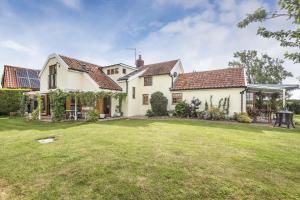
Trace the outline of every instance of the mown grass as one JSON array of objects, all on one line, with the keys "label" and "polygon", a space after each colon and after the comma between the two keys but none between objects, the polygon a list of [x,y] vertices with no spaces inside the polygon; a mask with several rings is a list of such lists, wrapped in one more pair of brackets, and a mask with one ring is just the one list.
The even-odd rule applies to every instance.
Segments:
[{"label": "mown grass", "polygon": [[[184,121],[126,120],[92,123],[52,123],[26,122],[19,118],[14,119],[2,118],[0,122],[0,199],[300,199],[300,128],[290,130],[279,128],[241,124],[227,124],[204,121]],[[48,144],[38,144],[36,139],[54,135],[58,140]]]}]

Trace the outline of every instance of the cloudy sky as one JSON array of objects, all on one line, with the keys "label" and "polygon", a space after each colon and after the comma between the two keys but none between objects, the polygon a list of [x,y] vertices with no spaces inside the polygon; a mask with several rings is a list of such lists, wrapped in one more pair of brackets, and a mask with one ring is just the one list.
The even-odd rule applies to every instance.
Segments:
[{"label": "cloudy sky", "polygon": [[[281,48],[276,40],[262,39],[256,35],[256,29],[259,24],[253,24],[244,29],[237,29],[236,24],[247,14],[263,6],[271,10],[277,9],[276,0],[154,0],[56,0],[49,1],[37,0],[0,0],[0,66],[6,64],[36,68],[42,68],[47,56],[53,52],[85,60],[101,65],[117,63],[121,62],[132,65],[134,64],[134,53],[126,48],[137,48],[137,52],[142,55],[146,63],[150,63],[180,58],[183,63],[186,72],[206,70],[227,67],[233,56],[234,52],[253,48],[261,53],[267,53],[272,56],[281,58],[286,49]],[[275,30],[289,26],[285,19],[278,19],[263,24],[271,29]],[[285,67],[296,76],[300,76],[300,66],[286,61]],[[294,78],[289,78],[285,83],[300,83]],[[300,92],[296,92],[294,97],[300,98]]]}]

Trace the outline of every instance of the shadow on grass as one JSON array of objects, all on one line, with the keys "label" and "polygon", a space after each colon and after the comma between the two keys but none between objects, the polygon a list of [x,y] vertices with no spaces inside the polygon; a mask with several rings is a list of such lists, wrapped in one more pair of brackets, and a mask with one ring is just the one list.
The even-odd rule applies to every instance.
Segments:
[{"label": "shadow on grass", "polygon": [[193,120],[177,119],[167,120],[145,119],[147,120],[139,119],[129,119],[127,120],[112,121],[98,122],[108,125],[116,126],[131,127],[145,127],[149,126],[154,123],[159,123],[169,125],[179,125],[177,124],[184,125],[195,126],[200,128],[203,127],[209,127],[214,128],[244,131],[250,131],[254,132],[261,133],[265,131],[284,132],[289,133],[295,133],[300,134],[300,129],[297,125],[295,129],[290,129],[279,127],[273,127],[272,125],[248,124],[236,123],[219,121]]},{"label": "shadow on grass", "polygon": [[0,120],[0,132],[5,131],[17,130],[21,131],[32,130],[47,131],[52,130],[65,129],[79,126],[88,124],[89,123],[83,122],[76,122],[72,121],[68,122],[49,122],[31,121],[27,121],[26,119],[19,117],[1,117]]},{"label": "shadow on grass", "polygon": [[200,128],[203,127],[208,127],[222,129],[231,130],[248,131],[260,133],[267,131],[291,133],[295,133],[300,134],[300,129],[298,128],[293,129],[279,128],[273,128],[270,124],[270,126],[251,124],[247,124],[235,123],[216,121],[194,120],[174,119],[170,120],[140,119],[129,119],[110,121],[105,121],[93,123],[71,121],[67,122],[49,122],[31,121],[27,121],[24,119],[19,117],[11,118],[7,117],[5,118],[0,118],[0,132],[4,131],[17,130],[23,131],[28,130],[48,131],[51,130],[66,129],[70,128],[77,127],[84,125],[94,124],[98,125],[113,126],[133,128],[146,127],[150,126],[155,123],[165,124],[170,126],[179,124],[182,125],[195,126]]}]

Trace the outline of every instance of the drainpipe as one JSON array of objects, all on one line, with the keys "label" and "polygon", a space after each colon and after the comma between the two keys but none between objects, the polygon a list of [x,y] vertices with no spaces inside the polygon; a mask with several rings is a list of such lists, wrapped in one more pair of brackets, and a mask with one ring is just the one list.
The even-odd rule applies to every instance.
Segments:
[{"label": "drainpipe", "polygon": [[173,88],[174,84],[173,79],[174,81],[174,77],[170,74],[169,75],[171,78],[171,88],[169,89]]},{"label": "drainpipe", "polygon": [[244,98],[244,94],[246,91],[246,87],[244,90],[240,92],[241,96],[241,113],[245,112],[243,111],[244,101],[243,103]]}]

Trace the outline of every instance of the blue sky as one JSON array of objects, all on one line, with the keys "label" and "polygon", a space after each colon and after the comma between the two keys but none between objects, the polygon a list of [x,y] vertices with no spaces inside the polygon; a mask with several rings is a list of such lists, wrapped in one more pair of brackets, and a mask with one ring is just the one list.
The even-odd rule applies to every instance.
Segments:
[{"label": "blue sky", "polygon": [[[204,0],[90,0],[0,0],[0,65],[8,64],[36,68],[42,67],[48,55],[55,52],[103,65],[122,62],[132,65],[134,61],[133,52],[125,49],[129,47],[137,48],[138,53],[143,55],[146,63],[150,63],[180,58],[186,71],[199,71],[226,67],[234,52],[246,49],[255,49],[262,53],[266,52],[275,57],[281,57],[286,50],[280,47],[276,41],[264,39],[255,35],[258,24],[254,24],[245,29],[237,29],[236,23],[249,13],[262,6],[273,10],[277,7],[276,0],[220,0],[216,1]],[[271,29],[277,29],[287,26],[285,19],[279,19],[265,25]],[[286,68],[293,72],[296,76],[300,76],[300,66],[287,61]],[[295,83],[296,79],[287,79],[287,83]]]}]

